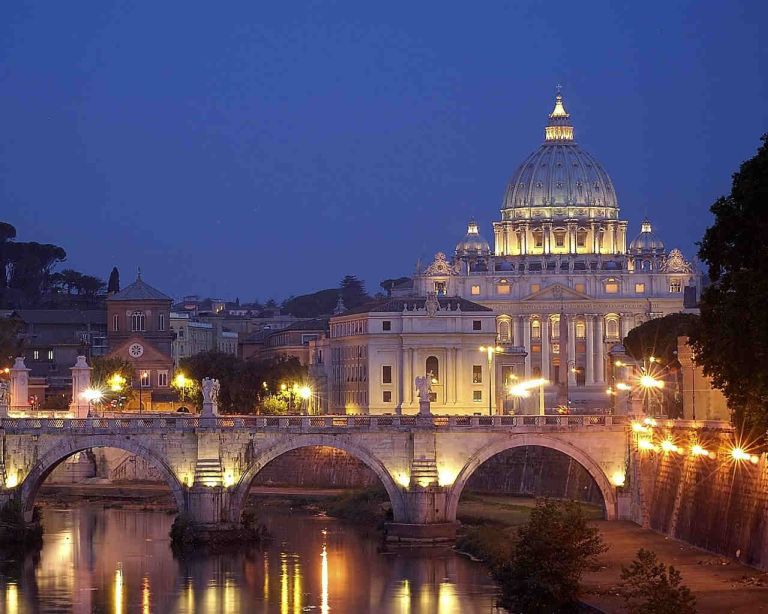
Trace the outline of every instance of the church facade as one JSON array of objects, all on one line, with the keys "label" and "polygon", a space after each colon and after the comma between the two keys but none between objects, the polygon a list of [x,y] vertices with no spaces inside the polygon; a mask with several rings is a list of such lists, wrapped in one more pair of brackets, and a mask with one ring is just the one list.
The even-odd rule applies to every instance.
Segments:
[{"label": "church facade", "polygon": [[[621,219],[618,198],[611,179],[601,164],[578,145],[560,93],[546,124],[544,143],[522,162],[507,185],[498,221],[493,223],[493,247],[483,238],[475,221],[469,221],[467,232],[450,256],[440,251],[429,266],[416,271],[412,290],[392,294],[405,305],[423,305],[415,310],[429,320],[424,304],[433,295],[441,305],[432,319],[439,318],[444,301],[463,301],[487,309],[493,323],[492,340],[483,339],[483,344],[495,343],[493,355],[488,355],[489,373],[493,362],[505,363],[493,369],[492,412],[511,411],[506,392],[512,381],[545,379],[546,407],[572,403],[572,410],[596,411],[609,405],[605,389],[618,378],[611,353],[632,328],[649,319],[696,307],[699,277],[678,249],[667,250],[647,219],[628,245],[628,223]],[[402,393],[395,404],[396,411],[410,413],[416,409],[409,392],[415,376],[428,374],[427,358],[460,346],[472,352],[449,375],[444,387],[464,391],[456,397],[471,399],[479,361],[479,345],[465,326],[451,335],[428,338],[431,325],[423,325],[422,352],[417,361],[399,358]],[[379,413],[384,388],[375,376],[367,379],[368,401],[359,405],[360,410]],[[359,334],[357,344],[367,348],[366,361],[376,368],[380,361],[365,333]],[[339,344],[332,335],[324,341],[326,354]],[[476,405],[456,402],[456,410],[463,413]],[[331,320],[331,330],[348,315],[342,313]],[[327,395],[331,399],[334,393],[331,377]],[[343,404],[331,404],[330,409],[343,409]]]}]

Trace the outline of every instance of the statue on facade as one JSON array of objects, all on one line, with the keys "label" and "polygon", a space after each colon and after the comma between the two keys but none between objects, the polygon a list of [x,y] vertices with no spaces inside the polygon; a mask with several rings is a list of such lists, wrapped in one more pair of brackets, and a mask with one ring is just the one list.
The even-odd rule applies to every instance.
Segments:
[{"label": "statue on facade", "polygon": [[431,318],[435,317],[437,313],[440,308],[439,302],[436,296],[436,293],[432,292],[434,293],[429,293],[427,298],[425,302],[425,309],[428,317]]},{"label": "statue on facade", "polygon": [[7,409],[10,401],[9,385],[5,382],[0,382],[0,414],[4,409],[7,413]]}]

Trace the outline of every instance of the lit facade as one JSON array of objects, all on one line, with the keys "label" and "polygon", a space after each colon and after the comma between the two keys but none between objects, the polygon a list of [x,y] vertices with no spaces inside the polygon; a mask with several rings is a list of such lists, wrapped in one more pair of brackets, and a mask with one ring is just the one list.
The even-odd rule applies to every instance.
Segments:
[{"label": "lit facade", "polygon": [[[403,303],[385,317],[399,330],[388,339],[378,329],[383,318],[373,311],[364,316],[345,313],[331,318],[331,335],[314,346],[323,356],[323,367],[312,357],[323,411],[417,411],[413,399],[415,377],[426,373],[425,356],[450,356],[458,347],[461,357],[442,375],[440,401],[432,410],[438,413],[465,412],[477,409],[470,368],[483,364],[478,359],[478,346],[492,344],[502,350],[496,356],[515,356],[513,371],[497,369],[493,374],[492,411],[499,413],[510,410],[503,393],[511,373],[518,379],[546,378],[546,407],[571,403],[571,411],[595,411],[610,406],[606,390],[614,376],[611,348],[620,343],[632,328],[652,318],[697,307],[698,275],[677,249],[667,250],[646,219],[639,234],[628,244],[628,223],[620,218],[619,200],[609,175],[598,161],[578,145],[562,97],[559,93],[545,130],[545,142],[518,167],[507,186],[498,221],[493,223],[493,248],[482,236],[476,222],[470,220],[466,234],[449,257],[439,252],[430,265],[417,271],[412,288],[392,295]],[[444,301],[463,300],[482,308],[482,336],[462,325],[436,333],[443,309],[419,321],[405,306],[410,302],[425,305],[430,296],[436,297],[441,307]],[[346,355],[353,356],[355,377],[358,362],[365,368],[366,383],[347,379]],[[350,318],[359,319],[364,331],[346,337],[333,332]],[[391,363],[394,370],[391,394],[380,378],[381,367]],[[461,322],[471,322],[472,316],[461,313]],[[386,405],[381,398],[392,397]]]}]

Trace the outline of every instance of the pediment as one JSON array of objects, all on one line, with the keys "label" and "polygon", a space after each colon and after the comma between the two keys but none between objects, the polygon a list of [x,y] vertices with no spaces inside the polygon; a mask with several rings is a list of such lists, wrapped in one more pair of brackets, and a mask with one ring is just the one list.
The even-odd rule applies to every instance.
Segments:
[{"label": "pediment", "polygon": [[555,283],[525,297],[521,300],[528,301],[554,301],[565,300],[569,301],[578,300],[592,300],[588,295],[562,285],[562,284]]}]

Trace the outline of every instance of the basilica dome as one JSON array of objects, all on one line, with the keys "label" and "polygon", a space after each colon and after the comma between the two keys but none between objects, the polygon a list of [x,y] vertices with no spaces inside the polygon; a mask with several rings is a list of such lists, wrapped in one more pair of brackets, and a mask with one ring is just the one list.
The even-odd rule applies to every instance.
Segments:
[{"label": "basilica dome", "polygon": [[[525,160],[515,172],[507,187],[502,207],[503,219],[527,217],[521,213],[517,214],[514,210],[535,207],[553,207],[586,208],[582,211],[562,212],[569,217],[595,217],[618,218],[618,203],[612,181],[603,167],[595,158],[580,147],[574,139],[570,116],[564,108],[562,96],[558,93],[545,133],[545,142]],[[531,216],[549,217],[554,214],[532,212]],[[589,211],[588,207],[601,209],[601,211]]]},{"label": "basilica dome", "polygon": [[490,245],[479,233],[478,226],[475,220],[471,219],[468,224],[467,235],[457,244],[455,253],[458,257],[481,256],[486,256],[490,254]]},{"label": "basilica dome", "polygon": [[641,232],[630,244],[629,249],[629,253],[637,255],[644,254],[664,254],[664,243],[657,237],[653,233],[651,224],[649,220],[645,219],[642,223],[641,228]]}]

